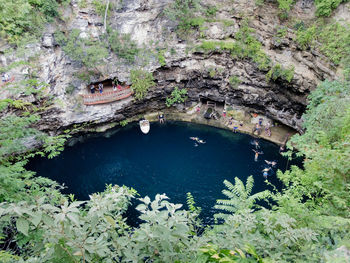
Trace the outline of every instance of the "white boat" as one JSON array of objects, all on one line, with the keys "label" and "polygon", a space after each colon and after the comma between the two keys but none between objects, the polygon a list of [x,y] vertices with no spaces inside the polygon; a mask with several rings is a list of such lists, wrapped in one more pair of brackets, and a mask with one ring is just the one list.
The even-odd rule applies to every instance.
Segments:
[{"label": "white boat", "polygon": [[141,131],[145,134],[147,134],[149,132],[150,128],[150,124],[148,120],[140,120],[139,123]]}]

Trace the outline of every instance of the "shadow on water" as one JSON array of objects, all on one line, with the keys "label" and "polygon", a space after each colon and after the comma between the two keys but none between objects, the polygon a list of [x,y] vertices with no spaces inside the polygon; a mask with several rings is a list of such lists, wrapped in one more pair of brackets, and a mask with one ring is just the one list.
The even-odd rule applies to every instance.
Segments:
[{"label": "shadow on water", "polygon": [[[28,169],[36,171],[38,175],[50,178],[67,186],[63,193],[73,193],[77,199],[82,200],[88,199],[91,193],[103,191],[106,184],[113,184],[124,185],[135,188],[142,197],[147,195],[153,198],[158,193],[166,193],[171,202],[186,204],[186,193],[191,192],[198,206],[202,207],[202,221],[206,224],[213,224],[214,207],[216,199],[225,198],[221,192],[224,188],[223,181],[226,179],[234,183],[234,177],[239,177],[244,183],[249,175],[253,175],[255,181],[253,193],[272,188],[265,183],[262,170],[268,166],[263,160],[277,160],[277,165],[273,172],[268,176],[269,181],[279,189],[282,187],[274,172],[278,169],[285,170],[287,163],[287,159],[281,156],[278,145],[259,139],[260,150],[264,152],[255,163],[252,141],[254,138],[245,134],[234,133],[230,131],[197,124],[178,122],[170,122],[161,125],[157,123],[151,124],[150,133],[146,135],[142,134],[137,124],[131,124],[126,127],[112,130],[103,134],[91,135],[84,138],[76,139],[57,157],[50,160],[43,158],[35,158],[28,164]],[[139,224],[137,211],[132,208],[127,211],[128,222],[132,225]],[[207,143],[196,145],[189,137],[193,136],[202,139]],[[138,201],[134,201],[134,207]]]}]

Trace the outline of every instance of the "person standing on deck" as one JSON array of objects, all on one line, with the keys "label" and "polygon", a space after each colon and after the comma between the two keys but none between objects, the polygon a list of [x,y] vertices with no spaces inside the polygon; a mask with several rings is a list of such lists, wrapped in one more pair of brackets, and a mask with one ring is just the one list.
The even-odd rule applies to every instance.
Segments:
[{"label": "person standing on deck", "polygon": [[2,75],[2,82],[8,82],[10,79],[9,75],[6,73]]},{"label": "person standing on deck", "polygon": [[92,85],[91,84],[90,89],[91,94],[94,94],[95,92],[95,87],[96,86]]},{"label": "person standing on deck", "polygon": [[103,85],[101,82],[98,86],[98,88],[101,95],[103,92]]}]

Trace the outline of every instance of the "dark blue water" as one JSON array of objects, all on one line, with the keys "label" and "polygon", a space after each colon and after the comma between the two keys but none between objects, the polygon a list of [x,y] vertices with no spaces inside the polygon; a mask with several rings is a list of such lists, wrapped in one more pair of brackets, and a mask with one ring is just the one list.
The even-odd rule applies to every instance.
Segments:
[{"label": "dark blue water", "polygon": [[[50,160],[38,158],[31,161],[29,168],[41,176],[48,177],[67,186],[64,193],[73,193],[78,200],[88,199],[88,195],[95,192],[103,191],[106,184],[113,184],[124,185],[135,188],[142,197],[147,195],[153,198],[158,193],[166,193],[173,203],[186,203],[186,193],[191,192],[198,206],[202,207],[202,218],[205,224],[211,223],[213,213],[218,212],[213,209],[216,199],[225,198],[221,192],[224,188],[223,181],[226,179],[234,183],[234,177],[239,177],[244,183],[249,175],[253,175],[255,182],[253,193],[268,189],[261,171],[267,166],[264,160],[275,160],[279,163],[274,170],[279,169],[285,170],[288,161],[279,154],[277,145],[263,140],[258,140],[264,154],[259,156],[258,162],[254,162],[254,146],[250,143],[255,139],[250,136],[212,127],[187,123],[168,123],[161,125],[152,123],[149,135],[143,135],[136,124],[117,130],[114,134],[108,133],[85,139],[83,143],[78,143],[71,147],[67,147],[62,154],[55,158]],[[273,171],[268,178],[270,182],[280,188],[281,186]],[[196,147],[194,141],[190,140],[190,136],[196,136],[207,142]],[[129,210],[128,215],[131,223],[136,222],[137,212]]]}]

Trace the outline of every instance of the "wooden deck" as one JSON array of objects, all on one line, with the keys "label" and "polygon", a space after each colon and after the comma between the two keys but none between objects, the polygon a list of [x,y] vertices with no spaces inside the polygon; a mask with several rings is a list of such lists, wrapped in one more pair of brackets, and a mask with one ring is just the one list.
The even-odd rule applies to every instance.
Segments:
[{"label": "wooden deck", "polygon": [[15,79],[13,75],[8,81],[4,82],[0,82],[0,87],[7,85],[9,83],[13,82]]},{"label": "wooden deck", "polygon": [[125,87],[125,88],[115,91],[111,91],[109,90],[102,93],[97,93],[99,92],[93,94],[83,95],[83,100],[85,105],[94,105],[108,103],[124,99],[132,95],[133,93],[132,89],[129,87]]}]

